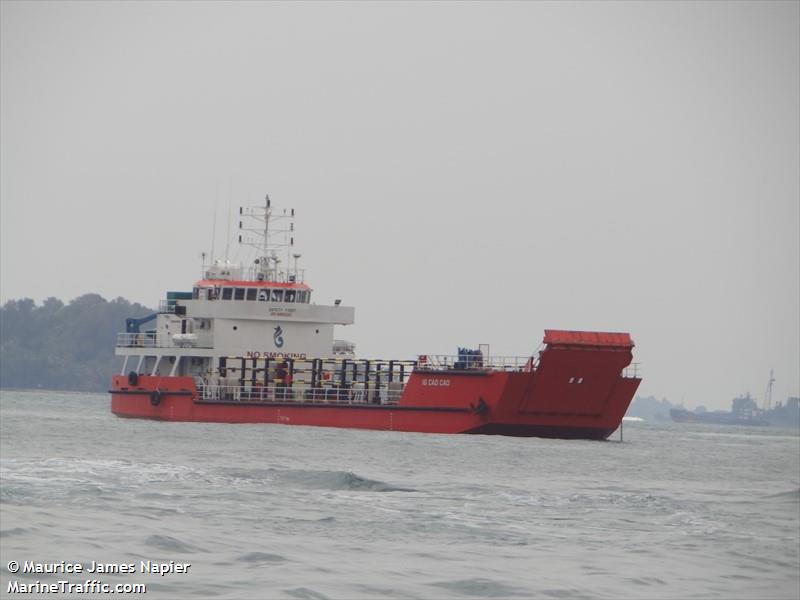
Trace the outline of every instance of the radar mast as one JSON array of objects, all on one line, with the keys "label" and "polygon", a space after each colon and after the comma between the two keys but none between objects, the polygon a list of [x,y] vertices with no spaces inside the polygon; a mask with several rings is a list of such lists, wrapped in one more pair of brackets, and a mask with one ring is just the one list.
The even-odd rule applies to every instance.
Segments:
[{"label": "radar mast", "polygon": [[[291,255],[294,244],[294,222],[295,212],[294,208],[276,212],[267,193],[262,207],[239,207],[240,216],[238,241],[241,245],[253,247],[257,253],[250,270],[253,280],[298,283],[303,282],[303,273],[298,267],[299,254]],[[284,251],[286,256],[285,266],[281,267]],[[293,268],[290,259],[293,255],[295,259]]]}]

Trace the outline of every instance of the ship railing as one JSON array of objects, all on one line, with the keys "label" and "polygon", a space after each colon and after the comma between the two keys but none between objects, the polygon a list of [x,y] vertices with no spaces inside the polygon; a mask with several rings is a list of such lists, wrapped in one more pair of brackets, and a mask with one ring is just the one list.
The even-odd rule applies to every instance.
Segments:
[{"label": "ship railing", "polygon": [[142,347],[146,348],[159,347],[165,347],[169,345],[159,336],[154,332],[140,332],[136,333],[118,333],[117,338],[116,347]]},{"label": "ship railing", "polygon": [[257,267],[250,267],[246,273],[246,279],[252,281],[257,281],[283,283],[304,283],[305,279],[305,269],[292,268],[284,270],[270,269],[264,270]]},{"label": "ship railing", "polygon": [[146,331],[148,332],[128,333],[118,333],[116,347],[133,348],[180,348],[184,347],[205,348],[209,348],[213,347],[209,340],[185,335],[180,336],[176,339],[171,336],[158,333],[154,331]]},{"label": "ship railing", "polygon": [[158,308],[159,313],[163,313],[174,314],[176,311],[176,302],[173,300],[160,300],[159,303],[159,310]]},{"label": "ship railing", "polygon": [[538,366],[538,358],[530,356],[507,356],[455,355],[418,355],[417,368],[421,370],[445,371],[450,370],[504,371],[534,371]]},{"label": "ship railing", "polygon": [[622,370],[621,374],[621,378],[636,379],[640,378],[640,363],[634,362],[627,367]]},{"label": "ship railing", "polygon": [[342,405],[397,405],[403,392],[402,386],[392,387],[383,386],[376,388],[352,387],[348,388],[340,387],[274,386],[251,386],[202,384],[197,386],[199,401],[204,402],[263,403],[329,404]]}]

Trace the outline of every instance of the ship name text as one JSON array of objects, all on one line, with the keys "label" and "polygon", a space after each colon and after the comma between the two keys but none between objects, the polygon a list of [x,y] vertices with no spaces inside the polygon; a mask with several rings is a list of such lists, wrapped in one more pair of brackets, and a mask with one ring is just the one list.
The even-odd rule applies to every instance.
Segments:
[{"label": "ship name text", "polygon": [[435,386],[443,387],[450,386],[450,379],[422,378],[422,386],[426,386],[437,387]]}]

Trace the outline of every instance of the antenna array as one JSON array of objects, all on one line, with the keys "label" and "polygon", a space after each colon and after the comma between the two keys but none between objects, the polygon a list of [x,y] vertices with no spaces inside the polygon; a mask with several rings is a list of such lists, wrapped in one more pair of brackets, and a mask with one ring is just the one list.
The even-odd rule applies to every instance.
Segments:
[{"label": "antenna array", "polygon": [[[266,194],[264,205],[257,207],[239,207],[240,216],[238,242],[242,245],[254,248],[257,256],[253,261],[254,278],[260,280],[295,282],[303,281],[297,265],[300,254],[291,255],[294,244],[294,222],[295,212],[294,208],[277,211],[272,207],[270,197]],[[286,263],[283,269],[279,268],[284,252]],[[295,259],[293,270],[290,259],[293,255]]]}]

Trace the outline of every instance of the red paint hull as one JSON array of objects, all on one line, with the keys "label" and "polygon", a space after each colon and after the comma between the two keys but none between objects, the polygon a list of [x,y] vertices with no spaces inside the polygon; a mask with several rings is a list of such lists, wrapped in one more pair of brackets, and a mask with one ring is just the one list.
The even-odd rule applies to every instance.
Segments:
[{"label": "red paint hull", "polygon": [[[607,344],[589,345],[584,341],[555,340],[542,352],[539,367],[529,371],[416,371],[411,375],[398,403],[393,405],[365,404],[329,404],[317,401],[262,402],[245,400],[225,402],[200,401],[192,377],[139,377],[136,385],[130,385],[126,376],[115,376],[112,382],[112,411],[119,416],[164,420],[233,423],[268,423],[433,433],[465,433],[589,439],[605,439],[617,429],[640,382],[639,377],[624,377],[621,371],[630,364],[632,344],[615,346]],[[152,402],[151,393],[159,390],[157,406]]]}]

